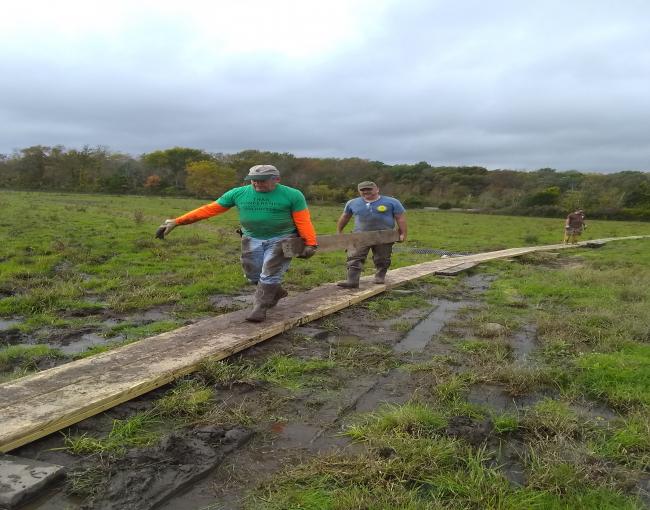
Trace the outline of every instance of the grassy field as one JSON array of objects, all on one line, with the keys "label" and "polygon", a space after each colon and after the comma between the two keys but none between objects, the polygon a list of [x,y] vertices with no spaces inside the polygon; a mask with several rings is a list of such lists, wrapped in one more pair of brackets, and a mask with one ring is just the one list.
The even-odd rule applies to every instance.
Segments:
[{"label": "grassy field", "polygon": [[[325,401],[342,399],[346,385],[365,377],[399,381],[403,399],[342,418],[339,431],[356,449],[289,462],[278,474],[247,488],[244,506],[257,509],[484,509],[594,509],[645,508],[644,489],[650,477],[650,239],[610,243],[599,249],[545,253],[482,265],[475,270],[491,281],[479,303],[464,310],[438,335],[439,350],[416,358],[395,355],[388,340],[369,344],[350,340],[349,325],[366,317],[381,322],[395,339],[406,334],[422,316],[431,297],[457,299],[464,280],[428,278],[376,298],[317,323],[335,340],[317,347],[290,334],[260,355],[227,362],[207,363],[199,374],[179,382],[152,403],[149,409],[114,423],[113,429],[102,437],[67,433],[64,447],[75,455],[121,456],[130,448],[156,443],[168,430],[208,423],[228,423],[257,428],[303,414],[317,413]],[[240,271],[236,211],[174,231],[164,243],[153,238],[156,227],[167,217],[174,217],[204,202],[184,199],[8,192],[0,192],[0,318],[12,326],[1,331],[0,368],[8,379],[42,367],[43,358],[57,362],[71,358],[48,344],[68,331],[92,332],[120,343],[178,327],[189,320],[215,313],[214,296],[252,292]],[[473,252],[561,242],[563,220],[409,210],[410,239],[406,246]],[[293,262],[286,279],[290,290],[300,290],[343,277],[344,253],[331,253]],[[583,239],[650,234],[648,223],[590,221]],[[213,389],[252,384],[259,398],[224,407]],[[318,233],[333,233],[340,207],[311,207]],[[517,405],[496,407],[477,403],[472,393],[483,388],[494,388]],[[71,475],[72,491],[86,496],[100,470],[92,469]],[[393,268],[431,260],[430,255],[396,252]],[[517,335],[531,330],[534,341],[528,357],[517,354]],[[503,451],[513,451],[521,478],[514,480],[503,461]],[[296,401],[306,402],[298,414]]]}]

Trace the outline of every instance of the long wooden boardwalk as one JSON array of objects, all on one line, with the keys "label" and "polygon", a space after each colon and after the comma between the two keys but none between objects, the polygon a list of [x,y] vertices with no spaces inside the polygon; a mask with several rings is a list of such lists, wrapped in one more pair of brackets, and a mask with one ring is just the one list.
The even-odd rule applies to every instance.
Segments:
[{"label": "long wooden boardwalk", "polygon": [[[363,278],[359,290],[344,290],[331,283],[283,299],[278,306],[270,311],[267,321],[259,324],[245,322],[246,309],[206,319],[170,332],[157,335],[96,356],[71,362],[42,372],[0,385],[0,451],[7,452],[161,386],[196,370],[205,358],[222,359],[298,325],[312,321],[350,306],[406,282],[441,271],[491,260],[514,257],[533,252],[558,250],[587,245],[597,241],[584,241],[574,245],[551,245],[508,249],[467,256],[441,259],[389,271],[386,285],[373,285],[370,277]],[[649,236],[631,236],[627,237],[602,239],[597,242],[644,238]]]}]

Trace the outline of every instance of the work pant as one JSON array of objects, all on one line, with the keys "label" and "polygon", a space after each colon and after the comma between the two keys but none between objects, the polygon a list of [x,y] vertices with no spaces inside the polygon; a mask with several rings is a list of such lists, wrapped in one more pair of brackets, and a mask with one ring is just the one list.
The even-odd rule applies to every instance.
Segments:
[{"label": "work pant", "polygon": [[579,237],[582,233],[582,227],[570,227],[565,229],[564,244],[569,243],[573,244],[576,243]]},{"label": "work pant", "polygon": [[273,284],[277,284],[281,283],[283,275],[288,269],[292,258],[284,256],[281,245],[281,241],[296,236],[288,235],[275,237],[270,239],[258,239],[246,236],[242,236],[241,243],[241,261],[243,270],[246,277],[251,283]]},{"label": "work pant", "polygon": [[377,271],[386,271],[390,267],[393,243],[386,243],[352,249],[348,249],[347,254],[347,268],[350,269],[354,268],[360,270],[362,269],[370,250],[372,250],[372,257],[374,265]]}]

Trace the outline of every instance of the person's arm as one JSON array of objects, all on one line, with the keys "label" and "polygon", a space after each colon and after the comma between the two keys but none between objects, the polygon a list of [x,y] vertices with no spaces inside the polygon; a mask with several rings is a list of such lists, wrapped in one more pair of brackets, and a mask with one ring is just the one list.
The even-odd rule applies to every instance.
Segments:
[{"label": "person's arm", "polygon": [[395,215],[395,219],[398,226],[399,238],[399,242],[404,242],[407,238],[407,224],[406,215],[404,213],[397,215]]},{"label": "person's arm", "polygon": [[213,202],[189,212],[177,218],[165,220],[161,226],[156,231],[155,237],[162,240],[175,228],[179,225],[185,225],[226,212],[229,208],[223,206],[215,202]]},{"label": "person's arm", "polygon": [[352,218],[352,214],[346,213],[344,212],[339,218],[337,222],[337,234],[341,234],[351,218]]},{"label": "person's arm", "polygon": [[317,246],[317,241],[315,229],[312,223],[309,210],[307,208],[300,211],[295,211],[291,213],[295,225],[299,235],[304,241],[306,246]]},{"label": "person's arm", "polygon": [[221,214],[229,210],[229,208],[223,206],[216,202],[212,202],[189,212],[175,219],[176,225],[186,225]]}]

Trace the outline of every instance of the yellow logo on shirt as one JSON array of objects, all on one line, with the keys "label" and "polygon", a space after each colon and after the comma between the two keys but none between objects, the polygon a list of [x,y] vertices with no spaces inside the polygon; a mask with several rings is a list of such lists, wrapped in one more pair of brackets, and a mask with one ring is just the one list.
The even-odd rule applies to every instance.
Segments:
[{"label": "yellow logo on shirt", "polygon": [[385,212],[387,211],[387,207],[384,205],[379,205],[376,210],[379,212]]}]

